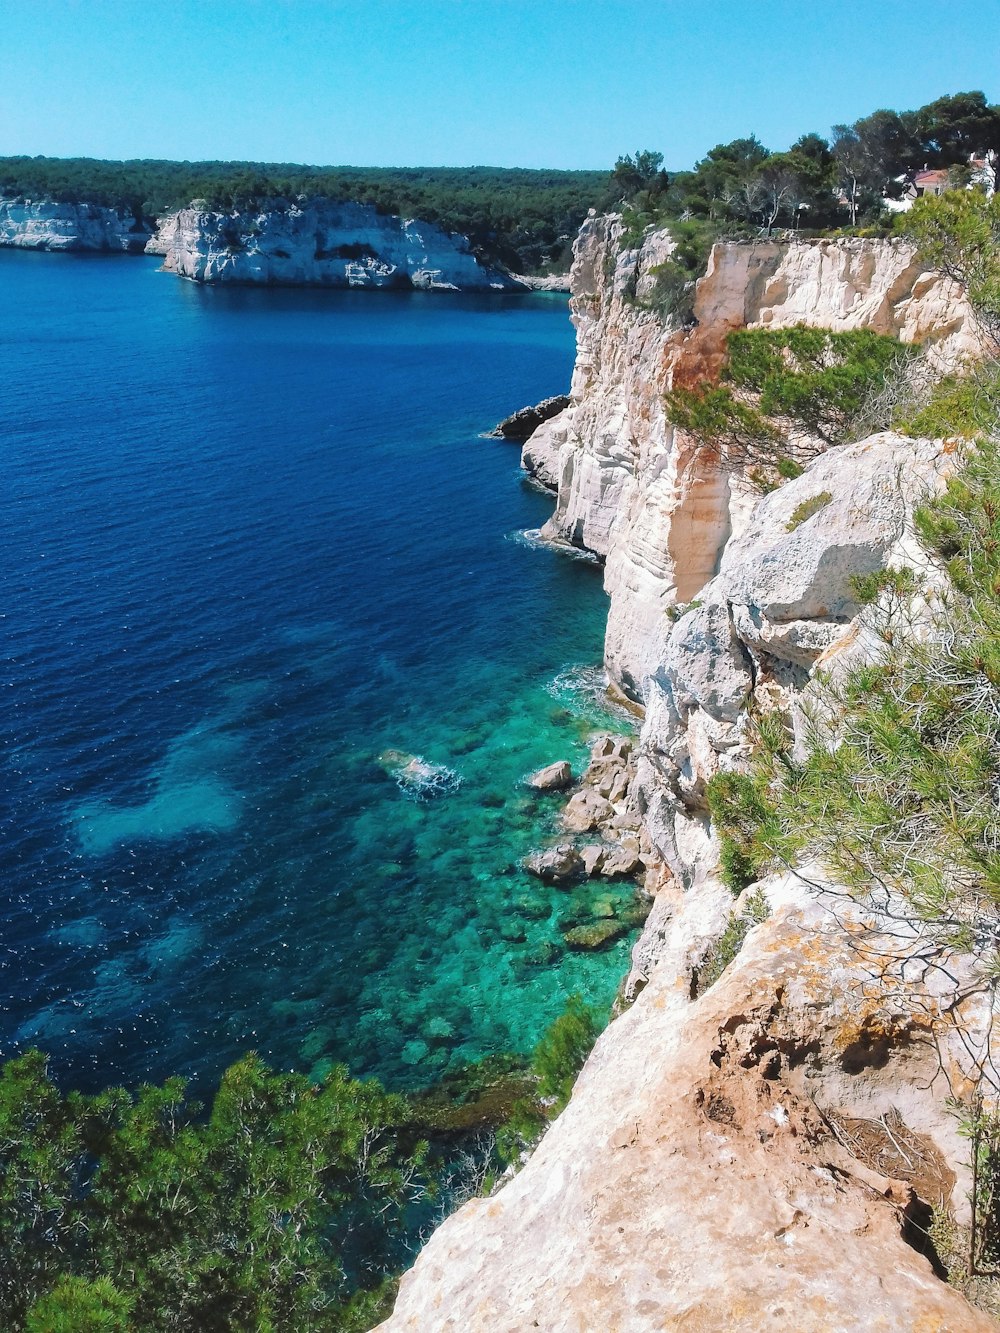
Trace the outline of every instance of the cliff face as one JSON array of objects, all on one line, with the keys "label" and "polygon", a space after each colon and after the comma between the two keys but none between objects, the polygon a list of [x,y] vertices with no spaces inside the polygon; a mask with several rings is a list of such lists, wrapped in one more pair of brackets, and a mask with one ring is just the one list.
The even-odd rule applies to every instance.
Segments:
[{"label": "cliff face", "polygon": [[[619,255],[619,222],[595,217],[585,225],[578,244],[572,305],[579,351],[568,409],[539,428],[525,446],[524,463],[558,492],[549,535],[602,553],[611,603],[606,658],[611,675],[646,706],[631,798],[661,865],[646,875],[654,903],[624,988],[630,1007],[601,1036],[565,1109],[521,1171],[492,1197],[468,1204],[439,1228],[402,1284],[387,1330],[666,1330],[977,1330],[997,1326],[938,1278],[922,1249],[930,1206],[946,1200],[960,1219],[968,1215],[968,1151],[947,1103],[969,1094],[982,1068],[996,1061],[989,996],[971,956],[939,953],[928,963],[926,932],[903,903],[861,904],[818,865],[764,880],[736,901],[718,878],[718,852],[705,807],[705,782],[743,754],[753,710],[778,706],[797,718],[818,666],[831,670],[872,651],[849,578],[893,564],[910,566],[927,594],[929,573],[912,534],[913,507],[956,466],[952,444],[884,432],[817,457],[799,477],[767,495],[756,494],[664,421],[662,394],[717,369],[728,329],[748,324],[867,328],[930,344],[929,354],[943,364],[978,353],[973,320],[960,291],[921,270],[903,245],[858,240],[717,247],[697,293],[695,329],[674,331],[641,304],[671,243],[663,234]],[[756,925],[714,985],[722,932],[752,910]]]},{"label": "cliff face", "polygon": [[131,213],[90,204],[60,203],[49,200],[32,201],[0,199],[0,246],[51,251],[79,251],[121,253],[142,253],[151,235],[150,229],[143,223],[137,222]]},{"label": "cliff face", "polygon": [[654,268],[668,256],[673,245],[665,232],[651,235],[639,250],[620,250],[621,223],[605,216],[586,222],[577,241],[571,309],[579,346],[569,408],[533,436],[524,449],[524,466],[557,491],[556,510],[544,533],[606,556],[606,587],[611,599],[605,659],[614,680],[639,700],[645,680],[658,666],[665,612],[694,598],[717,570],[725,543],[741,527],[752,499],[664,417],[663,393],[674,385],[695,383],[719,367],[726,333],[737,327],[785,327],[799,323],[838,329],[870,328],[912,342],[927,342],[937,360],[956,360],[978,350],[969,310],[952,283],[925,272],[902,243],[862,240],[716,245],[696,295],[694,331],[677,331],[642,304],[654,288]]},{"label": "cliff face", "polygon": [[525,290],[524,284],[479,262],[464,237],[448,234],[432,224],[383,214],[368,205],[315,201],[298,206],[265,209],[255,214],[227,214],[188,208],[164,220],[151,252],[165,254],[164,269],[197,281],[259,284],[312,285],[347,288],[397,287],[430,290],[500,291]]}]

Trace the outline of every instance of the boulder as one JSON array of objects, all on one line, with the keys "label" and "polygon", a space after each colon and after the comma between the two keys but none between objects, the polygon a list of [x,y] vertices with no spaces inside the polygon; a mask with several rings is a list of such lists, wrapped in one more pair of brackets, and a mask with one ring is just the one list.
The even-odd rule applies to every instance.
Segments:
[{"label": "boulder", "polygon": [[580,856],[571,844],[561,844],[546,850],[534,853],[524,860],[524,869],[529,873],[546,882],[559,884],[567,882],[579,874],[582,864]]},{"label": "boulder", "polygon": [[534,772],[526,779],[527,785],[536,790],[545,791],[556,791],[564,789],[572,785],[573,777],[571,766],[568,761],[556,761]]},{"label": "boulder", "polygon": [[588,877],[592,876],[600,872],[608,851],[607,845],[603,843],[585,844],[580,850],[580,855],[583,866],[584,872]]},{"label": "boulder", "polygon": [[604,857],[600,869],[600,875],[610,878],[633,875],[643,868],[640,858],[640,847],[638,838],[633,835],[626,835],[619,844],[611,845]]},{"label": "boulder", "polygon": [[596,791],[585,788],[572,796],[565,809],[562,818],[564,826],[571,831],[580,832],[589,832],[612,818],[615,812],[610,802]]}]

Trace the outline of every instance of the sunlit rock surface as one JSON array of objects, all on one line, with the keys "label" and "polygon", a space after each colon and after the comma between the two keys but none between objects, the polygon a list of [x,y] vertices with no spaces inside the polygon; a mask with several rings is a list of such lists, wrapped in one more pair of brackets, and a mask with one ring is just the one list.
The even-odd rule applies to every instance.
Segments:
[{"label": "sunlit rock surface", "polygon": [[81,203],[62,203],[51,200],[0,199],[0,246],[49,251],[82,251],[120,253],[142,253],[151,235],[149,225],[136,219],[129,211]]},{"label": "sunlit rock surface", "polygon": [[448,234],[433,224],[383,213],[368,205],[315,200],[298,204],[282,202],[250,212],[226,213],[191,207],[169,217],[153,252],[165,254],[163,269],[200,282],[217,283],[308,285],[348,288],[412,288],[426,290],[503,291],[526,289],[507,273],[481,265],[464,236]]}]

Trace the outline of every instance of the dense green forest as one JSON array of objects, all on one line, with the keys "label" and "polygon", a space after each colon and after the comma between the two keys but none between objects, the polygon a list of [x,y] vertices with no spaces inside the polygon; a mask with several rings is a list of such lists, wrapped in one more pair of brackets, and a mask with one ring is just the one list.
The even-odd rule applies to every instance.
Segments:
[{"label": "dense green forest", "polygon": [[997,162],[986,155],[1000,153],[1000,106],[991,105],[981,90],[943,96],[913,111],[877,110],[849,124],[835,125],[828,139],[812,131],[801,136],[784,152],[773,152],[752,135],[714,146],[690,171],[666,172],[661,152],[646,150],[620,157],[613,168],[610,194],[624,215],[626,245],[638,244],[648,227],[670,227],[678,244],[670,260],[660,267],[651,304],[665,316],[685,320],[690,317],[694,280],[703,273],[711,245],[715,240],[792,232],[816,236],[850,228],[888,236],[894,217],[886,202],[900,199],[924,167],[947,170],[949,186],[996,185]]},{"label": "dense green forest", "polygon": [[106,161],[86,158],[0,157],[0,195],[99,204],[125,209],[137,217],[151,219],[201,198],[213,209],[242,209],[266,199],[294,199],[302,195],[373,204],[384,212],[422,218],[468,236],[477,250],[515,269],[538,270],[548,262],[563,270],[568,266],[572,241],[589,208],[610,202],[608,172],[487,168],[391,168],[315,167],[283,163],[221,162],[180,162],[160,160]]}]

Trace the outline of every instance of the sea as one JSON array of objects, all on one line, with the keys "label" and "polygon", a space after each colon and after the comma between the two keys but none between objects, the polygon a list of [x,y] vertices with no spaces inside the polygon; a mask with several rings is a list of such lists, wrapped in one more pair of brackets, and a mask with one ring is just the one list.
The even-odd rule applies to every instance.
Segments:
[{"label": "sea", "polygon": [[0,573],[0,1059],[38,1046],[63,1084],[86,1090],[184,1075],[206,1089],[244,1051],[318,1077],[334,1062],[402,1089],[423,1086],[493,1052],[528,1052],[574,993],[607,1018],[635,932],[597,953],[572,952],[563,939],[570,926],[627,912],[634,886],[603,883],[560,892],[525,875],[521,859],[558,837],[559,797],[533,794],[523,780],[537,766],[565,757],[579,769],[595,729],[628,730],[628,720],[605,703],[600,665],[606,606],[599,566],[546,549],[531,538],[553,503],[522,478],[516,445],[482,436],[505,413],[568,387],[574,348],[565,297],[205,288],[157,271],[159,260],[0,252],[0,449],[3,480]]}]

